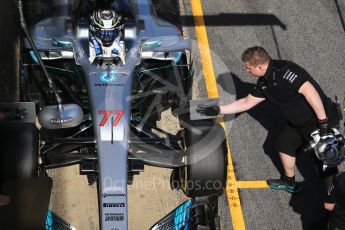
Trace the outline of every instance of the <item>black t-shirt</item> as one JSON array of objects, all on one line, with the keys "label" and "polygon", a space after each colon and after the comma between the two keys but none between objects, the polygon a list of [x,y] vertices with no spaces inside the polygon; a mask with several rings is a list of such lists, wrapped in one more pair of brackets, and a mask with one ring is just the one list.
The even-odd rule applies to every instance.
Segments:
[{"label": "black t-shirt", "polygon": [[335,116],[336,108],[335,104],[325,95],[320,87],[307,71],[293,62],[281,60],[271,60],[267,70],[263,77],[259,77],[256,85],[250,94],[256,97],[265,98],[279,106],[282,110],[286,118],[291,125],[297,127],[306,127],[315,126],[317,123],[317,119],[313,110],[302,94],[298,93],[298,91],[303,84],[308,81],[315,87],[320,96],[326,111],[327,116],[331,118]]},{"label": "black t-shirt", "polygon": [[330,214],[329,221],[335,226],[341,229],[345,229],[345,172],[340,172],[340,173],[333,177],[332,185],[330,187],[328,192],[328,196],[326,200],[327,203],[335,203],[335,207],[334,208]]}]

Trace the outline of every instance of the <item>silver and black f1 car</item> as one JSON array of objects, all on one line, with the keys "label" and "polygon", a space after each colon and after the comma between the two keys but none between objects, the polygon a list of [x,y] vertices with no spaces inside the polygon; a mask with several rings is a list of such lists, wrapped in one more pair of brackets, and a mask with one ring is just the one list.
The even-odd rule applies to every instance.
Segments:
[{"label": "silver and black f1 car", "polygon": [[[180,29],[173,24],[172,16],[166,12],[169,1],[139,0],[116,1],[80,0],[32,0],[18,3],[23,34],[21,39],[20,58],[20,90],[22,103],[13,104],[16,110],[24,107],[31,118],[26,124],[30,123],[30,127],[22,130],[30,147],[16,151],[18,158],[7,160],[8,166],[1,168],[7,177],[15,179],[42,176],[46,175],[46,170],[76,164],[80,164],[80,173],[87,176],[89,184],[98,183],[98,189],[100,224],[102,230],[119,229],[124,230],[128,228],[127,203],[127,188],[133,180],[135,175],[144,169],[144,164],[174,169],[170,180],[172,187],[183,191],[192,201],[181,206],[186,210],[195,210],[202,205],[215,206],[213,202],[200,202],[201,197],[217,197],[223,193],[226,183],[226,171],[227,161],[224,129],[210,120],[191,121],[189,111],[189,104],[193,79],[193,67],[190,41],[183,38]],[[189,222],[174,227],[175,220],[170,216],[171,225],[160,222],[152,229],[197,229],[198,225],[218,230],[216,221],[203,221],[193,217],[193,212],[189,212],[182,220]],[[178,118],[181,129],[177,134],[171,134],[156,125],[162,113],[169,109]],[[36,113],[41,127],[38,132],[35,123]]]}]

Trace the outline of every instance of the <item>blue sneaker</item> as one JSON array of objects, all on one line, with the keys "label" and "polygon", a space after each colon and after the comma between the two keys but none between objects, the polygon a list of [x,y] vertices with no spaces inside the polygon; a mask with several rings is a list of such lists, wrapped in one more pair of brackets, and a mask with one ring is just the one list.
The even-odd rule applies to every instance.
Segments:
[{"label": "blue sneaker", "polygon": [[284,190],[290,193],[296,193],[301,191],[301,188],[298,183],[295,182],[293,185],[289,185],[285,180],[279,179],[271,179],[267,180],[267,183],[270,188],[277,190]]}]

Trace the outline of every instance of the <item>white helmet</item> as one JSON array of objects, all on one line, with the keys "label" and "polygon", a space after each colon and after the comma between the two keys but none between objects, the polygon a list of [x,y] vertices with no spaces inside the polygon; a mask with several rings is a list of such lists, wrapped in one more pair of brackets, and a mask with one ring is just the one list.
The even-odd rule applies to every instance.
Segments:
[{"label": "white helmet", "polygon": [[113,9],[100,9],[94,11],[91,18],[91,25],[92,25],[91,29],[96,39],[104,46],[109,47],[114,41],[114,40],[118,35],[120,28],[117,28],[119,25],[121,18]]}]

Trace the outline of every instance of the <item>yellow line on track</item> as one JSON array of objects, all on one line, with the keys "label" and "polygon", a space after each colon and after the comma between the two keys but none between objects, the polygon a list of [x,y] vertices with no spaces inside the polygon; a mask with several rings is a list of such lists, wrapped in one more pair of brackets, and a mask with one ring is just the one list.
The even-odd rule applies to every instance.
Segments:
[{"label": "yellow line on track", "polygon": [[245,188],[249,188],[249,189],[251,188],[255,189],[253,188],[268,188],[268,186],[266,181],[237,181],[237,188],[243,189]]},{"label": "yellow line on track", "polygon": [[[211,55],[209,47],[206,29],[203,17],[203,13],[202,6],[200,0],[191,0],[192,11],[194,16],[195,24],[195,30],[198,42],[199,49],[200,53],[200,58],[204,75],[207,92],[209,98],[215,98],[219,97],[216,80],[213,67]],[[233,166],[232,161],[230,150],[228,142],[227,141],[228,158],[228,162],[227,185],[226,190],[227,194],[230,212],[231,217],[234,230],[245,230],[245,225],[240,201],[239,197],[237,184]],[[220,119],[220,124],[225,128],[223,119]]]}]

